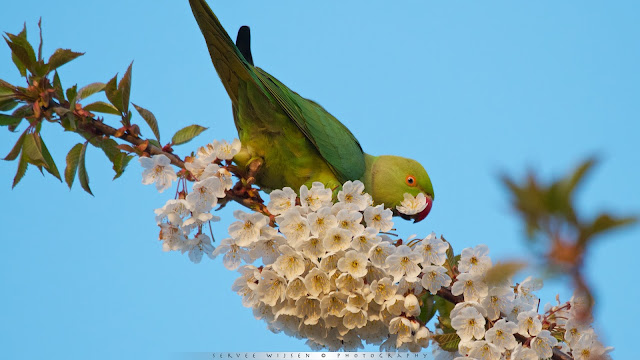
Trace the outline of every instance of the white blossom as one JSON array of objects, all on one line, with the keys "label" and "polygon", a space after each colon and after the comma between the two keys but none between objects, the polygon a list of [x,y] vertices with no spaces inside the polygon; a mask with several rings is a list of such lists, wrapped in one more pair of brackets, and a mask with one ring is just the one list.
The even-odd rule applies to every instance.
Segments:
[{"label": "white blossom", "polygon": [[234,213],[234,217],[239,220],[230,225],[228,231],[231,236],[236,239],[239,246],[247,246],[259,240],[261,228],[264,226],[268,226],[268,218],[260,213],[246,213],[241,210],[236,210]]},{"label": "white blossom", "polygon": [[483,316],[473,307],[468,307],[461,310],[456,316],[451,318],[451,324],[462,341],[469,341],[474,338],[477,339],[482,339],[485,333],[485,329],[484,327],[486,322]]},{"label": "white blossom", "polygon": [[422,266],[425,267],[425,266],[434,265],[441,266],[445,263],[446,259],[446,252],[449,247],[448,243],[436,237],[435,233],[432,233],[419,242],[415,248],[416,252],[417,252],[423,256]]},{"label": "white blossom", "polygon": [[469,355],[470,358],[474,358],[480,360],[499,360],[501,356],[501,352],[499,348],[495,345],[486,341],[476,341],[472,343],[470,348]]},{"label": "white blossom", "polygon": [[220,217],[215,216],[209,212],[203,213],[198,213],[194,212],[188,219],[184,220],[183,224],[183,228],[186,234],[196,229],[200,228],[205,224],[209,222],[216,222],[220,221]]},{"label": "white blossom", "polygon": [[378,244],[372,247],[369,251],[368,255],[371,262],[374,265],[381,268],[386,268],[386,261],[387,257],[394,253],[396,248],[393,245],[386,241],[383,241]]},{"label": "white blossom", "polygon": [[142,183],[146,185],[153,183],[155,183],[158,191],[162,192],[170,187],[172,182],[177,180],[176,174],[172,168],[170,159],[165,155],[161,154],[159,155],[153,155],[151,158],[147,157],[140,157],[139,160],[144,169],[142,176]]},{"label": "white blossom", "polygon": [[292,208],[296,205],[296,201],[297,195],[290,187],[286,187],[281,190],[280,189],[274,190],[269,194],[270,198],[267,208],[271,214],[275,215],[279,215],[284,213],[288,210]]},{"label": "white blossom", "polygon": [[256,295],[255,291],[259,277],[259,271],[254,265],[244,265],[237,270],[242,275],[235,280],[232,286],[232,290],[242,296],[242,304],[246,307],[253,307],[258,304],[259,299]]},{"label": "white blossom", "polygon": [[364,226],[361,223],[363,215],[357,211],[352,211],[347,209],[343,209],[338,212],[336,216],[338,227],[351,231],[352,236],[356,236],[361,234],[364,230]]},{"label": "white blossom", "polygon": [[283,236],[274,236],[272,237],[268,237],[253,243],[253,247],[251,248],[250,253],[251,257],[256,259],[261,258],[264,265],[268,265],[273,264],[276,260],[282,253],[280,250],[280,246],[285,244],[286,240]]},{"label": "white blossom", "polygon": [[156,216],[156,220],[158,225],[165,221],[171,224],[178,226],[182,226],[183,220],[186,217],[191,213],[190,205],[186,200],[182,199],[177,199],[175,200],[168,200],[163,207],[155,210]]},{"label": "white blossom", "polygon": [[404,198],[400,205],[396,206],[397,210],[401,213],[408,215],[414,215],[419,213],[423,211],[427,206],[427,202],[426,197],[424,193],[420,193],[415,197],[409,193],[405,193]]},{"label": "white blossom", "polygon": [[310,232],[310,228],[306,218],[300,215],[299,208],[293,208],[286,211],[283,215],[278,217],[277,219],[280,225],[280,230],[285,236],[293,247],[297,247],[309,238]]},{"label": "white blossom", "polygon": [[368,227],[373,227],[379,231],[384,232],[390,231],[393,227],[392,215],[394,215],[390,209],[385,209],[383,205],[378,205],[374,207],[367,207],[364,212],[364,219]]},{"label": "white blossom", "polygon": [[411,293],[406,296],[405,295],[404,303],[405,313],[410,316],[414,316],[416,317],[420,315],[421,310],[418,299],[414,294]]},{"label": "white blossom", "polygon": [[310,190],[306,185],[302,185],[300,189],[300,200],[302,208],[307,207],[312,211],[316,211],[322,207],[327,206],[331,206],[332,190],[327,188],[320,182],[313,182]]},{"label": "white blossom", "polygon": [[474,248],[466,248],[462,250],[460,260],[458,264],[458,267],[461,272],[468,272],[474,274],[484,274],[492,265],[491,259],[488,256],[489,250],[487,246],[482,244],[477,246]]},{"label": "white blossom", "polygon": [[508,314],[511,310],[513,306],[512,302],[515,296],[511,288],[504,286],[496,286],[489,289],[488,294],[481,302],[482,306],[486,308],[488,313],[488,318],[491,320],[495,320],[499,318],[502,313]]},{"label": "white blossom", "polygon": [[480,276],[467,273],[462,273],[457,277],[456,281],[453,285],[451,290],[453,295],[459,295],[464,294],[464,301],[479,301],[483,299],[488,293],[488,287],[485,282],[481,280]]},{"label": "white blossom", "polygon": [[518,285],[517,289],[517,293],[518,297],[535,307],[537,307],[539,301],[537,297],[532,293],[543,287],[543,283],[541,279],[535,278],[529,275],[523,282]]},{"label": "white blossom", "polygon": [[355,206],[359,211],[363,211],[370,203],[370,199],[364,195],[364,185],[361,181],[358,180],[354,181],[348,181],[343,184],[342,189],[338,192],[337,199],[342,203],[351,204]]},{"label": "white blossom", "polygon": [[290,280],[298,276],[303,274],[305,270],[305,261],[303,256],[295,250],[287,245],[282,245],[279,249],[282,254],[278,258],[273,265],[274,270],[279,274],[284,276]]},{"label": "white blossom", "polygon": [[242,261],[246,261],[250,258],[248,250],[239,246],[234,238],[227,238],[222,240],[219,246],[213,251],[212,256],[214,259],[221,254],[224,254],[223,261],[224,266],[229,270],[236,270],[240,266]]},{"label": "white blossom", "polygon": [[346,252],[344,257],[338,260],[337,267],[341,272],[350,274],[354,277],[364,277],[367,273],[367,265],[368,263],[367,256],[354,250],[349,250],[351,251]]},{"label": "white blossom", "polygon": [[598,341],[593,333],[589,333],[582,336],[580,338],[575,344],[572,349],[572,353],[575,360],[589,360],[602,359],[607,349]]},{"label": "white blossom", "polygon": [[233,184],[233,180],[232,175],[225,167],[221,167],[217,164],[213,163],[212,164],[208,164],[202,172],[200,180],[210,177],[217,177],[221,182],[223,190],[228,190],[232,188]]},{"label": "white blossom", "polygon": [[511,354],[511,356],[509,360],[539,360],[539,358],[537,354],[533,349],[525,347],[519,344],[514,350]]},{"label": "white blossom", "polygon": [[565,326],[565,330],[564,338],[569,346],[574,346],[584,335],[588,335],[593,334],[593,330],[586,324],[582,321],[579,321],[571,317],[567,322]]},{"label": "white blossom", "polygon": [[323,236],[328,230],[332,228],[337,227],[337,221],[335,216],[332,212],[331,207],[321,207],[318,211],[308,214],[307,218],[309,225],[311,231],[314,236]]},{"label": "white blossom", "polygon": [[374,295],[374,301],[379,304],[382,304],[386,301],[391,299],[396,294],[397,286],[393,284],[390,278],[386,277],[378,281],[378,279],[371,283],[370,287],[371,291]]},{"label": "white blossom", "polygon": [[300,248],[303,254],[314,262],[317,262],[317,259],[322,258],[326,253],[323,242],[319,238],[315,237],[311,237],[300,246]]},{"label": "white blossom", "polygon": [[218,198],[221,198],[225,196],[223,188],[219,178],[213,177],[196,182],[193,186],[192,192],[187,195],[186,199],[193,211],[200,212],[209,212],[217,203]]},{"label": "white blossom", "polygon": [[542,324],[536,311],[530,310],[532,311],[526,311],[519,313],[517,317],[518,323],[518,333],[524,336],[535,336],[539,334],[542,329]]},{"label": "white blossom", "polygon": [[191,261],[195,263],[200,263],[202,258],[203,254],[205,254],[211,258],[213,258],[213,253],[214,249],[215,249],[211,243],[211,239],[207,235],[203,234],[197,234],[194,239],[191,239],[186,242],[186,246],[183,248],[183,252],[188,251],[188,256]]},{"label": "white blossom", "polygon": [[538,333],[536,337],[531,341],[530,346],[536,353],[538,357],[544,359],[549,358],[553,355],[552,348],[556,345],[558,341],[551,334],[548,330],[543,330]]},{"label": "white blossom", "polygon": [[401,245],[396,248],[395,253],[387,257],[385,261],[389,274],[393,276],[395,281],[399,281],[401,277],[406,276],[407,281],[417,281],[417,277],[420,273],[421,270],[418,264],[423,260],[421,255],[416,253],[409,247],[405,245]]},{"label": "white blossom", "polygon": [[313,268],[304,278],[304,284],[309,294],[316,297],[321,294],[330,292],[330,282],[329,278],[325,272],[317,268]]},{"label": "white blossom", "polygon": [[354,250],[367,254],[371,248],[381,242],[381,237],[377,236],[378,230],[374,228],[366,227],[362,233],[354,237],[351,246]]},{"label": "white blossom", "polygon": [[432,294],[436,294],[442,287],[448,287],[451,283],[451,279],[447,273],[445,268],[441,266],[424,266],[422,270],[423,274],[421,281],[422,286],[426,289]]},{"label": "white blossom", "polygon": [[504,319],[500,319],[488,330],[486,331],[485,338],[487,341],[495,345],[499,348],[504,349],[514,349],[517,344],[514,334],[517,330],[518,327],[517,324],[508,321]]},{"label": "white blossom", "polygon": [[323,239],[323,244],[326,251],[331,252],[336,252],[341,250],[345,250],[349,248],[352,240],[352,234],[349,230],[340,228],[333,228],[327,231]]},{"label": "white blossom", "polygon": [[163,241],[163,251],[176,251],[181,250],[187,240],[182,229],[178,226],[167,223],[162,223],[158,226],[162,229],[160,230],[159,239]]},{"label": "white blossom", "polygon": [[261,301],[270,306],[275,306],[278,301],[282,301],[285,299],[286,287],[286,280],[282,276],[271,270],[263,269],[261,273],[261,277],[255,291],[259,294]]},{"label": "white blossom", "polygon": [[205,178],[202,176],[205,169],[210,162],[210,161],[204,159],[200,157],[195,158],[191,157],[186,159],[184,163],[185,169],[189,171],[195,178],[200,180]]},{"label": "white blossom", "polygon": [[230,144],[225,140],[220,141],[214,140],[212,145],[215,150],[215,154],[216,158],[223,160],[230,160],[240,151],[241,147],[241,143],[238,139],[234,139]]}]

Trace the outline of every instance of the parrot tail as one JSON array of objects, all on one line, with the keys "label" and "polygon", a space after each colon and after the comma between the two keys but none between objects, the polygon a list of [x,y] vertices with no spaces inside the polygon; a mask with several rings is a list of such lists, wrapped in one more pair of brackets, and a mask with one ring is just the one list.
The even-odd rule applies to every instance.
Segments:
[{"label": "parrot tail", "polygon": [[243,26],[239,29],[236,40],[236,45],[239,50],[242,54],[247,62],[254,66],[250,45],[250,28],[247,26]]},{"label": "parrot tail", "polygon": [[[250,82],[259,83],[251,64],[252,59],[246,59],[243,54],[233,42],[213,12],[207,4],[205,0],[189,0],[192,11],[206,42],[214,66],[225,88],[233,103],[236,104],[238,100],[238,88],[241,82]],[[247,39],[246,44],[248,50],[248,29],[247,27]],[[250,57],[250,50],[247,51]]]}]

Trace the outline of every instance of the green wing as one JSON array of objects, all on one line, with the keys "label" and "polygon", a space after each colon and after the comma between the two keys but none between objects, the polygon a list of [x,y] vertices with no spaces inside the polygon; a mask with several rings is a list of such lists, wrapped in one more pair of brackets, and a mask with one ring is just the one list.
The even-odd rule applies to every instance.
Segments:
[{"label": "green wing", "polygon": [[359,179],[363,176],[365,169],[364,153],[359,143],[352,133],[338,120],[318,104],[299,95],[260,68],[254,67],[256,74],[262,84],[297,126],[313,144],[332,169],[341,182]]}]

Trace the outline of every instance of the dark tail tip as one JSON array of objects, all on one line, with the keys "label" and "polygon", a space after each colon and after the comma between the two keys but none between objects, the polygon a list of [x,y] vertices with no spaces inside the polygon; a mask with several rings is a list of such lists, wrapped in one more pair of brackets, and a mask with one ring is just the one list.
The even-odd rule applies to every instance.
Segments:
[{"label": "dark tail tip", "polygon": [[254,65],[252,56],[251,52],[250,41],[250,28],[247,26],[242,26],[239,30],[237,35],[236,44],[237,47],[247,62],[248,62],[252,65]]}]

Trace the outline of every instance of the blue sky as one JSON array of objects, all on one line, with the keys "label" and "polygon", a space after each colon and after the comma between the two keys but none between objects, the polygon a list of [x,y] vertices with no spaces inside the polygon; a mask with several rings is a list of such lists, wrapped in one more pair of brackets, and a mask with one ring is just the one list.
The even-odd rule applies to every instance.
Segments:
[{"label": "blue sky", "polygon": [[[428,168],[437,196],[431,216],[415,226],[398,220],[400,234],[443,234],[458,250],[485,242],[495,260],[532,257],[498,176],[503,173],[521,176],[533,168],[544,180],[563,173],[579,161],[595,153],[602,160],[579,193],[578,202],[586,217],[603,208],[618,213],[640,213],[639,166],[640,100],[640,26],[636,20],[640,4],[632,1],[583,1],[381,2],[213,1],[209,3],[233,38],[240,25],[251,25],[254,61],[303,96],[316,100],[352,130],[368,153],[411,156]],[[88,166],[94,198],[75,187],[71,192],[64,185],[31,169],[16,189],[10,190],[16,163],[0,162],[0,192],[4,246],[0,262],[1,307],[0,338],[8,358],[111,358],[164,357],[174,351],[305,351],[305,342],[269,332],[229,289],[237,274],[225,270],[220,259],[193,265],[186,256],[160,251],[153,211],[172,195],[141,184],[141,167],[134,161],[122,178],[111,182],[112,172],[101,152],[89,149]],[[31,40],[35,40],[37,19],[42,15],[46,55],[61,46],[87,54],[60,70],[64,87],[108,80],[134,60],[132,101],[156,113],[164,139],[193,122],[210,127],[196,142],[175,148],[182,155],[214,139],[231,139],[236,136],[228,98],[218,78],[186,1],[66,1],[54,6],[44,1],[28,0],[4,4],[0,17],[0,30],[17,33],[26,20]],[[632,284],[640,230],[638,226],[600,239],[586,258],[589,280],[597,294],[596,325],[605,342],[616,347],[615,358],[631,358],[635,352],[632,343],[640,314],[635,301],[640,292]],[[42,134],[61,168],[66,153],[80,138],[49,126]],[[0,46],[0,79],[19,83],[6,46]],[[542,302],[552,301],[557,292],[563,300],[571,297],[567,282],[547,281]],[[222,221],[214,232],[222,240],[234,207],[221,210]],[[18,136],[1,131],[0,152],[7,153]]]}]

